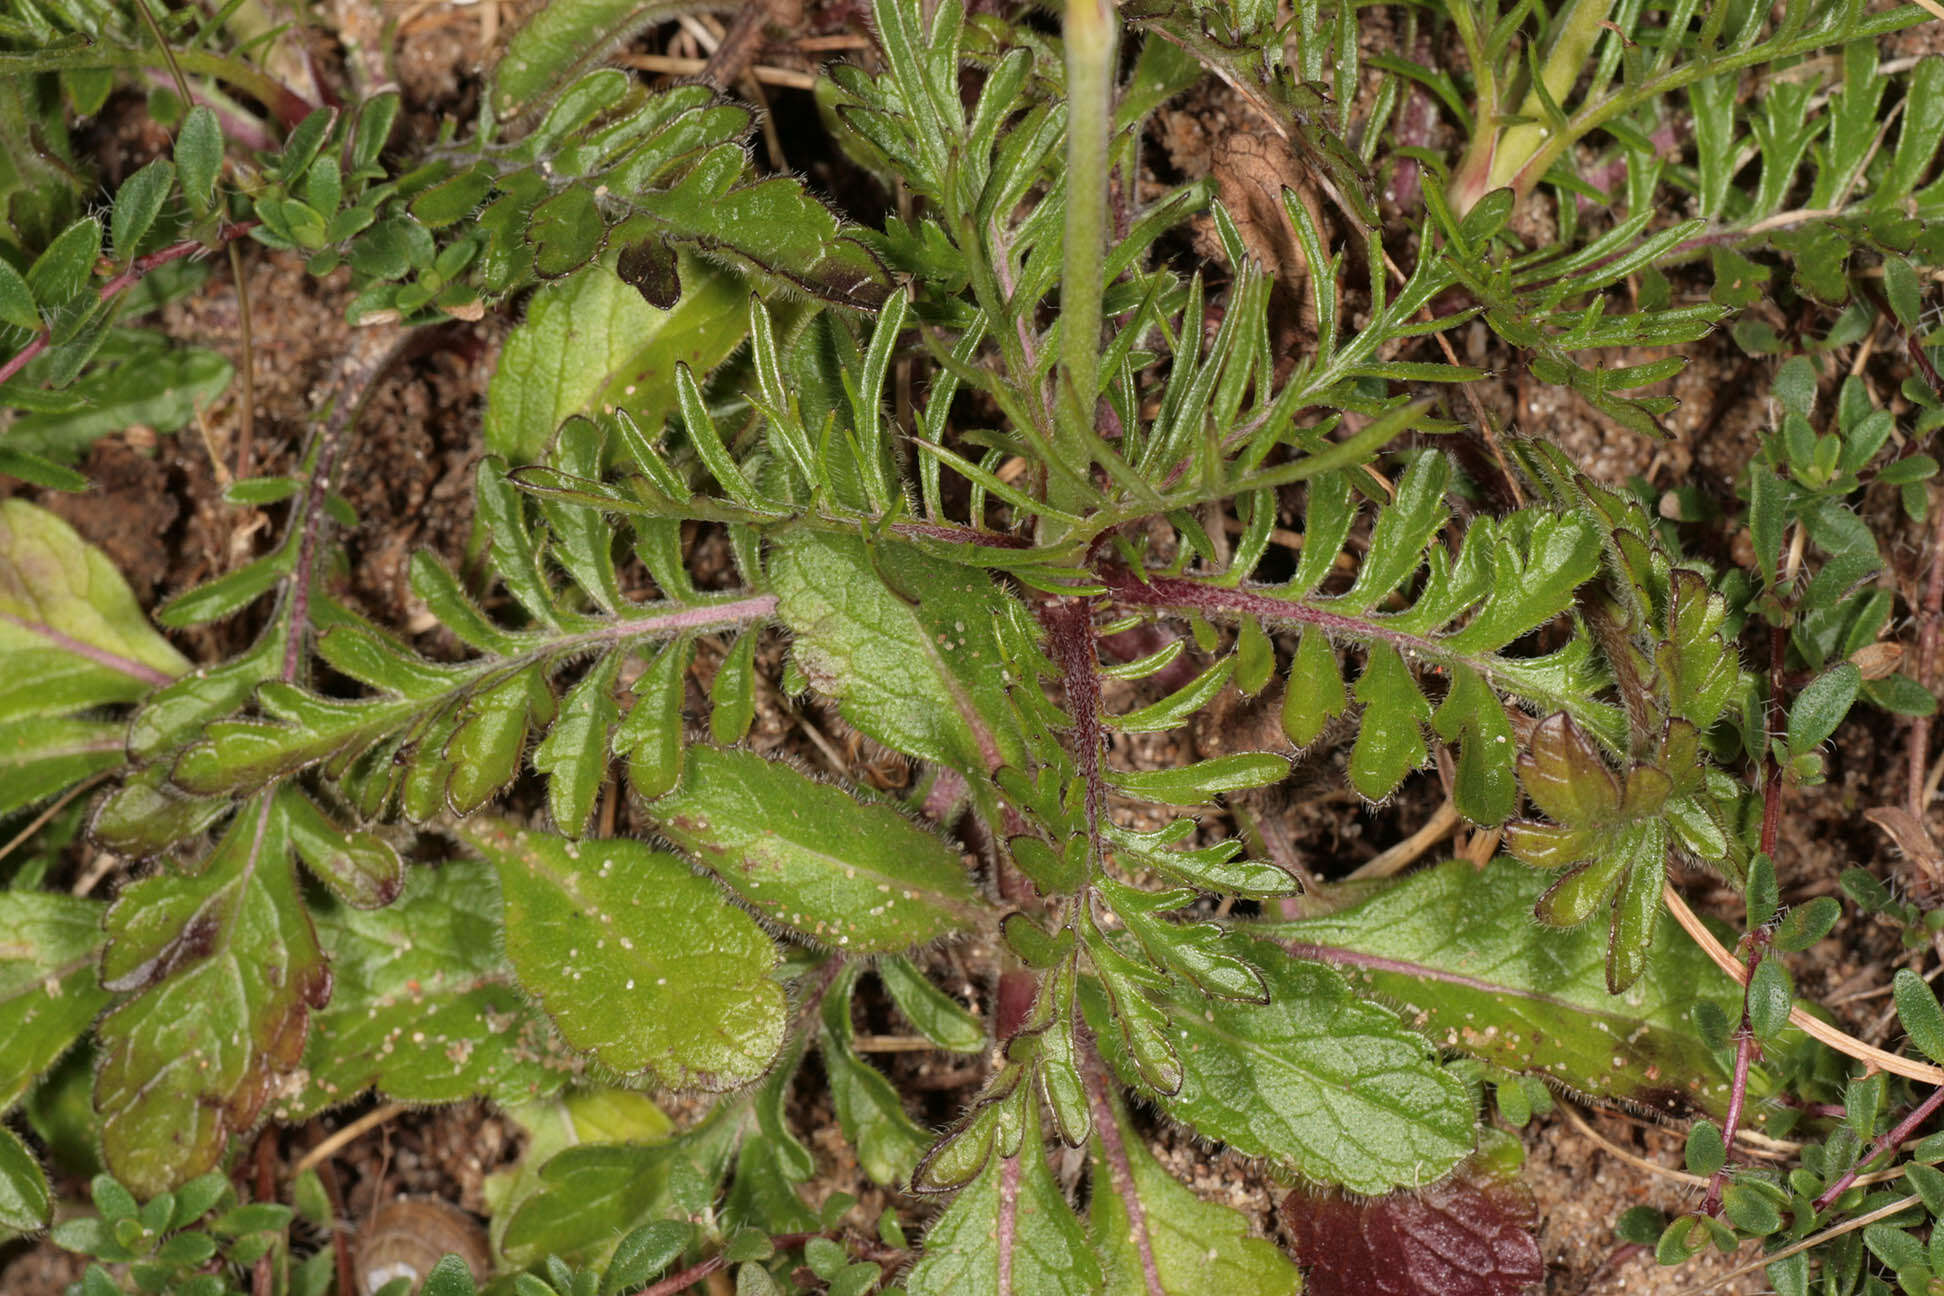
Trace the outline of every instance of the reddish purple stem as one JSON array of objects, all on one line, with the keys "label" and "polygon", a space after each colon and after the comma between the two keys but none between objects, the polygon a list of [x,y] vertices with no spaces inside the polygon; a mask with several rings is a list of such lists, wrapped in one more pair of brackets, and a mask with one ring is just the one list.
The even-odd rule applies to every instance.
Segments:
[{"label": "reddish purple stem", "polygon": [[1879,1156],[1900,1146],[1912,1136],[1944,1102],[1944,1086],[1935,1089],[1901,1121],[1877,1140],[1866,1155],[1860,1158],[1820,1196],[1813,1203],[1817,1212],[1827,1209],[1859,1176],[1867,1165]]},{"label": "reddish purple stem", "polygon": [[[159,266],[210,249],[202,241],[189,240],[136,258],[129,267],[108,280],[98,291],[98,300],[105,301],[117,295]],[[51,333],[44,329],[16,355],[0,366],[0,384],[8,381],[50,345]],[[217,233],[217,243],[225,243],[255,227],[259,222],[250,220],[223,225]]]}]

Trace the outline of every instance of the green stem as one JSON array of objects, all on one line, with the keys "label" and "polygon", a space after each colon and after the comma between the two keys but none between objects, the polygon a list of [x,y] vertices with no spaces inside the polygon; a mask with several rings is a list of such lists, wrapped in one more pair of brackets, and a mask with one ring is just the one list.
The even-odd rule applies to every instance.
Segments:
[{"label": "green stem", "polygon": [[[207,50],[176,50],[173,60],[183,72],[224,82],[263,102],[284,125],[295,124],[313,107],[282,83],[242,61]],[[132,69],[165,66],[157,49],[116,47],[100,43],[84,47],[0,54],[0,80],[37,73],[73,69],[122,68]]]},{"label": "green stem", "polygon": [[[1064,31],[1069,114],[1067,144],[1067,195],[1060,325],[1060,383],[1057,414],[1058,450],[1066,463],[1076,466],[1089,462],[1094,408],[1097,402],[1104,263],[1107,255],[1108,186],[1117,21],[1109,0],[1068,0]],[[1050,503],[1068,512],[1080,512],[1085,502],[1076,486],[1055,476],[1049,480]]]},{"label": "green stem", "polygon": [[1576,141],[1637,106],[1706,78],[1807,54],[1823,48],[1861,40],[1873,40],[1929,20],[1929,14],[1913,4],[1862,18],[1853,26],[1835,34],[1824,28],[1784,41],[1772,41],[1731,54],[1684,63],[1657,76],[1592,97],[1570,120],[1568,130],[1544,141],[1531,160],[1528,174],[1536,180]]},{"label": "green stem", "polygon": [[1555,133],[1547,108],[1547,100],[1558,109],[1578,78],[1612,8],[1612,0],[1571,0],[1558,18],[1555,33],[1539,75],[1539,85],[1528,91],[1517,115],[1528,120],[1499,132],[1496,125],[1497,104],[1483,97],[1482,82],[1475,135],[1450,194],[1454,207],[1461,215],[1486,193],[1511,184],[1527,191],[1543,171],[1530,164]]}]

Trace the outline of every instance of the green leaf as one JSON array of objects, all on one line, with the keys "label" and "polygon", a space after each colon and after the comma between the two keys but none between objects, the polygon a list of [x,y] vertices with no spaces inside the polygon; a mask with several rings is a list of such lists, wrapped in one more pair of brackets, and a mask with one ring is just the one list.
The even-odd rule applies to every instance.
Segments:
[{"label": "green leaf", "polygon": [[[714,1196],[748,1120],[746,1103],[721,1103],[705,1120],[677,1137],[654,1145],[594,1143],[570,1147],[549,1159],[540,1171],[538,1189],[514,1209],[502,1240],[503,1251],[514,1264],[529,1264],[548,1254],[571,1258],[607,1248],[624,1234],[643,1225],[705,1208]],[[678,1204],[691,1190],[690,1185],[700,1186],[702,1202]]]},{"label": "green leaf", "polygon": [[26,281],[11,263],[0,257],[0,322],[30,333],[38,332],[44,325],[32,291]]},{"label": "green leaf", "polygon": [[120,767],[126,761],[122,724],[45,716],[31,716],[0,722],[0,816],[55,796],[97,774]]},{"label": "green leaf", "polygon": [[175,630],[226,619],[252,603],[275,586],[288,575],[295,557],[295,550],[283,547],[172,597],[157,609],[156,620]]},{"label": "green leaf", "polygon": [[311,1012],[329,996],[330,977],[289,863],[289,798],[302,795],[286,788],[245,804],[195,875],[171,869],[125,886],[104,921],[109,941],[100,961],[104,986],[132,996],[101,1021],[96,1032],[101,1055],[95,1089],[104,1152],[114,1175],[143,1195],[153,1195],[212,1167],[231,1135],[251,1127],[268,1095],[301,1061]]},{"label": "green leaf", "polygon": [[[1092,1247],[1046,1164],[1040,1138],[1037,1102],[1026,1103],[1023,1140],[1017,1157],[993,1156],[926,1233],[923,1255],[904,1283],[911,1296],[1002,1296],[1030,1292],[1038,1296],[1087,1296],[1100,1290],[1103,1276]],[[1001,1237],[1011,1237],[1010,1254],[1003,1252]],[[1010,1284],[1002,1282],[1001,1273],[1010,1274]]]},{"label": "green leaf", "polygon": [[37,303],[43,308],[62,307],[80,295],[91,279],[95,262],[101,253],[102,227],[94,217],[85,217],[72,223],[57,236],[35,260],[26,272],[26,281]]},{"label": "green leaf", "polygon": [[17,418],[8,432],[8,443],[14,448],[66,463],[81,458],[94,441],[139,424],[167,433],[180,430],[227,389],[235,370],[219,352],[199,347],[124,346],[112,337],[100,352],[100,362],[67,388],[82,403],[67,412],[28,413]]},{"label": "green leaf", "polygon": [[[48,705],[61,709],[138,699],[153,687],[187,671],[190,664],[150,627],[123,578],[102,552],[85,542],[62,519],[21,499],[0,500],[0,658],[10,665],[0,676],[0,714],[24,714]],[[48,700],[36,703],[30,694],[49,689]]]},{"label": "green leaf", "polygon": [[[1168,1115],[1248,1156],[1264,1156],[1308,1178],[1371,1194],[1433,1181],[1471,1152],[1474,1107],[1461,1081],[1440,1067],[1427,1042],[1404,1027],[1391,1012],[1358,998],[1334,969],[1292,959],[1277,946],[1257,941],[1237,941],[1235,952],[1262,972],[1271,998],[1267,1005],[1229,1003],[1180,989],[1161,999],[1169,1036],[1183,1060],[1180,1092],[1155,1098]],[[1106,1021],[1100,995],[1082,995],[1088,1018],[1115,1070],[1130,1085],[1139,1079],[1119,1032]]]},{"label": "green leaf", "polygon": [[608,230],[593,193],[586,185],[570,185],[535,206],[531,214],[525,236],[534,249],[534,272],[544,279],[560,278],[585,265],[600,252]]},{"label": "green leaf", "polygon": [[1850,662],[1840,662],[1805,685],[1790,706],[1787,721],[1787,741],[1790,755],[1798,755],[1813,751],[1829,738],[1848,713],[1856,698],[1862,683],[1860,669]]},{"label": "green leaf", "polygon": [[1193,805],[1209,802],[1221,794],[1273,785],[1286,776],[1291,765],[1286,757],[1265,751],[1225,755],[1178,768],[1131,772],[1108,771],[1107,782],[1129,796],[1174,805]]},{"label": "green leaf", "polygon": [[450,1102],[477,1095],[508,1105],[550,1094],[581,1074],[585,1061],[563,1044],[545,1016],[530,1004],[505,957],[499,886],[491,867],[480,861],[460,860],[410,871],[395,902],[370,912],[335,903],[315,915],[320,943],[330,961],[335,984],[330,1005],[316,1015],[303,1066],[304,1088],[274,1101],[271,1114],[281,1122],[300,1122],[318,1111],[346,1103],[373,1086],[388,1099],[418,1104]]},{"label": "green leaf", "polygon": [[937,986],[907,959],[896,955],[884,955],[877,960],[876,967],[880,980],[898,1008],[917,1030],[940,1048],[959,1053],[981,1052],[988,1044],[987,1030],[983,1022]]},{"label": "green leaf", "polygon": [[601,658],[565,696],[553,725],[533,753],[533,768],[549,776],[548,788],[549,808],[556,828],[569,837],[578,837],[584,831],[607,775],[609,736],[619,715],[612,689],[623,655],[611,653]]},{"label": "green leaf", "polygon": [[1747,1013],[1750,1026],[1758,1040],[1766,1042],[1774,1039],[1788,1023],[1793,997],[1791,981],[1786,967],[1776,958],[1762,960],[1748,982]]},{"label": "green leaf", "polygon": [[839,787],[818,783],[788,765],[749,752],[697,747],[688,750],[682,782],[676,791],[649,804],[646,811],[671,841],[693,854],[763,918],[827,945],[856,953],[904,950],[951,933],[974,930],[987,916],[956,849],[886,805],[862,804]]},{"label": "green leaf", "polygon": [[475,811],[497,796],[517,775],[530,727],[545,727],[553,717],[555,702],[543,668],[537,664],[466,696],[457,709],[455,726],[434,759],[422,751],[420,769],[446,771],[442,780],[436,772],[432,782],[445,782],[446,803],[461,816]]},{"label": "green leaf", "polygon": [[633,33],[661,19],[674,17],[682,9],[668,0],[560,0],[535,11],[509,43],[494,72],[493,109],[502,118],[510,117],[529,105],[551,99],[554,92],[584,70],[597,65]]},{"label": "green leaf", "polygon": [[1805,356],[1794,356],[1777,370],[1770,389],[1771,395],[1787,410],[1804,418],[1809,417],[1816,398],[1817,378],[1814,363]]},{"label": "green leaf", "polygon": [[1597,1097],[1625,1100],[1674,1120],[1696,1112],[1724,1117],[1730,1093],[1729,1072],[1696,1035],[1691,1023],[1698,1004],[1739,1018],[1741,990],[1663,915],[1657,921],[1656,954],[1641,978],[1617,997],[1604,986],[1605,933],[1593,927],[1551,932],[1535,940],[1528,915],[1549,879],[1503,857],[1481,870],[1459,860],[1413,875],[1353,909],[1267,928],[1301,955],[1329,961],[1401,1011],[1431,1037],[1508,1070],[1530,1073]]},{"label": "green leaf", "polygon": [[224,147],[221,131],[214,113],[207,106],[198,104],[190,110],[177,136],[174,157],[184,193],[197,216],[209,211],[216,181],[221,169]]},{"label": "green leaf", "polygon": [[1359,793],[1370,800],[1380,800],[1391,794],[1409,771],[1423,764],[1429,755],[1422,728],[1431,718],[1432,710],[1398,653],[1387,645],[1371,645],[1366,667],[1354,689],[1354,696],[1365,705],[1350,762],[1350,780]]},{"label": "green leaf", "polygon": [[116,192],[110,225],[111,246],[117,260],[126,263],[133,260],[175,184],[175,169],[167,159],[156,158],[127,178]]},{"label": "green leaf", "polygon": [[39,1232],[47,1227],[51,1217],[51,1197],[46,1179],[37,1160],[10,1129],[0,1125],[0,1240]]},{"label": "green leaf", "polygon": [[997,626],[1008,617],[1007,599],[984,574],[931,558],[909,546],[886,540],[869,549],[855,540],[803,530],[781,538],[770,556],[769,573],[779,598],[778,613],[794,634],[793,659],[814,688],[836,698],[847,721],[888,747],[981,777],[1001,765],[1022,765],[1025,750],[1007,691],[1009,677]]},{"label": "green leaf", "polygon": [[682,1221],[662,1220],[636,1228],[620,1241],[603,1276],[601,1290],[604,1296],[614,1296],[623,1289],[643,1286],[665,1272],[685,1251],[693,1236],[693,1227]]},{"label": "green leaf", "polygon": [[11,477],[52,490],[78,494],[88,489],[91,482],[86,476],[42,456],[7,446],[0,446],[0,476]]},{"label": "green leaf", "polygon": [[[1234,1209],[1203,1200],[1174,1177],[1155,1158],[1116,1102],[1116,1138],[1128,1165],[1125,1178],[1107,1156],[1097,1136],[1092,1146],[1090,1223],[1103,1259],[1106,1296],[1154,1296],[1146,1282],[1136,1228],[1144,1227],[1162,1292],[1169,1296],[1193,1296],[1218,1291],[1227,1296],[1290,1296],[1301,1288],[1295,1265],[1271,1242],[1252,1235],[1249,1221]],[[1131,1219],[1129,1196],[1143,1212],[1141,1225]]]},{"label": "green leaf", "polygon": [[1908,969],[1899,969],[1893,980],[1893,997],[1898,1017],[1913,1044],[1934,1062],[1944,1062],[1944,1012],[1929,985],[1922,977]]},{"label": "green leaf", "polygon": [[650,800],[672,790],[680,776],[682,762],[684,681],[693,646],[689,639],[677,639],[662,648],[634,686],[635,701],[616,729],[612,743],[615,754],[628,760],[629,780],[637,795]]},{"label": "green leaf", "polygon": [[95,975],[95,958],[101,946],[101,905],[94,901],[42,891],[0,891],[0,1037],[9,1041],[5,1053],[0,1055],[0,1112],[9,1111],[91,1025],[110,999]]},{"label": "green leaf", "polygon": [[568,1042],[621,1072],[648,1075],[667,1087],[731,1088],[761,1076],[781,1045],[786,1015],[782,990],[768,975],[776,957],[774,947],[750,917],[724,902],[715,888],[672,857],[628,840],[573,842],[495,821],[474,821],[464,832],[498,870],[505,903],[506,952],[525,990],[537,997]]},{"label": "green leaf", "polygon": [[904,1187],[922,1155],[935,1140],[908,1117],[898,1092],[885,1075],[856,1056],[851,1018],[851,1000],[858,967],[852,962],[833,984],[822,999],[819,1045],[833,1104],[844,1136],[856,1153],[858,1164],[875,1183],[890,1187]]},{"label": "green leaf", "polygon": [[677,405],[675,374],[679,363],[706,374],[742,342],[747,326],[746,293],[733,276],[684,260],[681,264],[683,295],[670,310],[656,309],[605,266],[595,266],[535,292],[525,319],[508,338],[489,386],[484,434],[488,450],[517,465],[534,463],[565,418],[612,408],[626,409],[654,436]]},{"label": "green leaf", "polygon": [[1820,896],[1803,905],[1792,908],[1777,926],[1773,939],[1775,947],[1784,952],[1799,952],[1815,944],[1827,936],[1841,916],[1841,905],[1834,897]]},{"label": "green leaf", "polygon": [[746,736],[755,714],[755,688],[754,655],[758,634],[752,630],[738,635],[722,658],[711,684],[710,696],[711,710],[710,717],[711,733],[716,742],[727,745],[739,742]]},{"label": "green leaf", "polygon": [[1307,628],[1302,631],[1289,673],[1281,716],[1284,732],[1295,746],[1302,748],[1315,741],[1329,721],[1346,710],[1348,702],[1334,652],[1326,635],[1319,630]]}]

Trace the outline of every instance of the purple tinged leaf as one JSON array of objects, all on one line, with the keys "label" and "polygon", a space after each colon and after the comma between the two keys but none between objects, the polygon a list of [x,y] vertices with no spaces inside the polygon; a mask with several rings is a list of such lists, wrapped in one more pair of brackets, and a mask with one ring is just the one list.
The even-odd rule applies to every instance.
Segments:
[{"label": "purple tinged leaf", "polygon": [[1026,1106],[1038,1100],[1031,1085],[1024,1084],[1026,1068],[1009,1063],[981,1089],[968,1112],[920,1161],[912,1174],[911,1187],[914,1193],[946,1192],[967,1185],[987,1168],[996,1147],[1003,1157],[1008,1147],[1017,1148]]},{"label": "purple tinged leaf", "polygon": [[302,1059],[312,1011],[328,1002],[332,979],[294,880],[287,799],[302,795],[288,788],[247,802],[194,876],[170,869],[126,886],[104,920],[109,940],[100,964],[105,986],[131,995],[96,1027],[101,1059],[94,1088],[106,1161],[116,1176],[144,1197],[168,1189],[215,1165],[230,1136],[252,1128],[269,1096]]},{"label": "purple tinged leaf", "polygon": [[1589,861],[1579,865],[1557,879],[1535,905],[1535,912],[1542,921],[1554,927],[1565,928],[1575,927],[1587,920],[1610,891],[1613,879],[1611,870],[1596,861]]},{"label": "purple tinged leaf", "polygon": [[[1219,1292],[1226,1296],[1294,1296],[1303,1286],[1297,1269],[1272,1242],[1252,1235],[1248,1219],[1233,1209],[1204,1200],[1182,1184],[1155,1158],[1115,1104],[1120,1148],[1126,1163],[1126,1183],[1108,1160],[1100,1139],[1093,1144],[1090,1221],[1106,1274],[1105,1296],[1177,1296]],[[1147,1256],[1152,1258],[1151,1282],[1138,1231],[1145,1231]]]},{"label": "purple tinged leaf", "polygon": [[1308,1296],[1520,1296],[1546,1275],[1535,1232],[1538,1221],[1534,1197],[1512,1167],[1483,1154],[1470,1159],[1449,1179],[1430,1187],[1362,1201],[1293,1191],[1280,1206],[1306,1275]]},{"label": "purple tinged leaf", "polygon": [[404,884],[404,865],[393,845],[373,833],[348,830],[331,820],[307,797],[300,794],[285,798],[290,817],[291,841],[301,859],[343,902],[360,909],[380,908],[394,902]]},{"label": "purple tinged leaf", "polygon": [[[14,667],[0,687],[8,715],[42,711],[50,697],[61,708],[134,700],[189,670],[189,663],[149,626],[124,579],[102,552],[86,542],[62,519],[21,499],[0,500],[0,652],[11,662],[53,668],[65,657],[59,690],[41,699],[16,690],[23,676]],[[36,654],[25,660],[16,654]]]},{"label": "purple tinged leaf", "polygon": [[1588,857],[1593,848],[1594,830],[1580,829],[1521,821],[1508,826],[1504,833],[1508,851],[1528,866],[1540,869],[1561,869]]},{"label": "purple tinged leaf", "polygon": [[1100,1289],[1103,1275],[1093,1249],[1047,1165],[1041,1142],[1036,1102],[1026,1102],[1023,1143],[1017,1155],[992,1157],[927,1232],[921,1258],[904,1284],[912,1296],[1008,1296],[1029,1292],[1039,1296],[1089,1296]]}]

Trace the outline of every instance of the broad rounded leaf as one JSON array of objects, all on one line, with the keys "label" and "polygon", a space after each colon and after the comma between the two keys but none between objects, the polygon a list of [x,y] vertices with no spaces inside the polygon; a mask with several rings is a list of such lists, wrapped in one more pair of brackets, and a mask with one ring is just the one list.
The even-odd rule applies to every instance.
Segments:
[{"label": "broad rounded leaf", "polygon": [[650,435],[656,435],[677,402],[674,377],[678,361],[706,374],[741,342],[747,327],[746,289],[733,277],[707,267],[683,263],[684,296],[669,310],[656,309],[606,267],[595,266],[536,292],[524,320],[509,337],[489,386],[485,434],[487,448],[515,465],[533,464],[565,418],[607,407],[627,408]]},{"label": "broad rounded leaf", "polygon": [[1546,1276],[1536,1236],[1537,1210],[1531,1190],[1518,1178],[1517,1169],[1481,1153],[1444,1182],[1422,1189],[1364,1201],[1292,1191],[1280,1207],[1305,1271],[1309,1296],[1521,1296]]},{"label": "broad rounded leaf", "polygon": [[1704,1004],[1738,1018],[1742,991],[1662,914],[1656,921],[1656,953],[1643,976],[1618,997],[1605,987],[1606,932],[1595,926],[1549,932],[1535,940],[1529,914],[1549,879],[1503,857],[1481,870],[1462,860],[1422,872],[1343,912],[1270,928],[1300,955],[1330,961],[1402,1011],[1429,1036],[1499,1066],[1538,1075],[1582,1093],[1629,1101],[1672,1118],[1726,1111],[1730,1089],[1728,1072],[1693,1031],[1693,1012]]},{"label": "broad rounded leaf", "polygon": [[[150,627],[123,578],[102,552],[83,541],[66,521],[21,499],[0,500],[0,654],[13,664],[21,652],[47,652],[49,669],[62,666],[58,707],[132,700],[189,669],[189,663]],[[11,695],[29,677],[14,665],[0,681],[0,695],[11,710],[16,704]],[[67,659],[64,667],[53,655]]]},{"label": "broad rounded leaf", "polygon": [[983,573],[936,560],[906,545],[885,541],[870,551],[859,541],[802,530],[781,539],[770,560],[770,574],[779,598],[778,614],[795,635],[794,660],[815,688],[836,698],[845,719],[889,747],[981,777],[1000,765],[1020,765],[1024,748],[1006,692],[1009,677],[996,629],[1005,597]]},{"label": "broad rounded leaf", "polygon": [[298,1122],[314,1112],[349,1101],[374,1085],[387,1099],[436,1104],[482,1094],[506,1105],[550,1095],[585,1069],[584,1060],[564,1045],[545,1016],[528,1001],[503,954],[499,888],[490,866],[466,859],[408,872],[402,893],[386,908],[366,911],[333,904],[316,915],[320,942],[331,962],[335,983],[331,1004],[313,1017],[311,1038],[304,1059],[304,1088],[274,1103],[272,1113],[279,1121]]},{"label": "broad rounded leaf", "polygon": [[[1441,1067],[1427,1041],[1406,1028],[1392,1012],[1358,998],[1335,970],[1290,958],[1281,948],[1264,942],[1237,941],[1237,953],[1263,972],[1271,999],[1267,1005],[1228,1003],[1187,990],[1164,1002],[1170,1037],[1183,1062],[1180,1091],[1155,1099],[1167,1114],[1247,1155],[1266,1156],[1310,1179],[1368,1193],[1428,1183],[1446,1172],[1473,1149],[1474,1106],[1461,1081]],[[1116,1030],[1107,1021],[1101,995],[1082,995],[1088,1018],[1115,1070],[1131,1084],[1138,1076]]]},{"label": "broad rounded leaf", "polygon": [[713,885],[673,857],[628,840],[573,842],[499,821],[477,821],[464,831],[499,872],[505,907],[506,953],[522,985],[538,998],[569,1043],[622,1072],[650,1075],[666,1087],[732,1088],[761,1076],[781,1046],[786,1015],[783,990],[768,974],[776,959],[775,947],[748,915],[726,903]]}]

